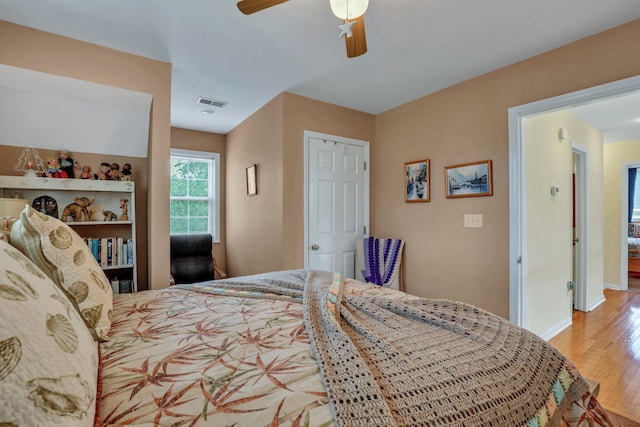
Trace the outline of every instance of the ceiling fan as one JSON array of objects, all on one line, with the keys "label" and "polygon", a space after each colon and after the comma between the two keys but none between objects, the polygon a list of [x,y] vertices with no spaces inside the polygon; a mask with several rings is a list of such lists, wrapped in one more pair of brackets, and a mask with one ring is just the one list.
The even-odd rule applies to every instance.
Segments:
[{"label": "ceiling fan", "polygon": [[[330,4],[333,12],[338,18],[342,19],[342,23],[339,27],[340,31],[339,37],[344,37],[346,46],[347,56],[353,58],[365,54],[367,50],[364,21],[363,15],[368,7],[369,0],[330,0]],[[238,9],[246,15],[252,14],[290,0],[242,0],[237,3]]]}]

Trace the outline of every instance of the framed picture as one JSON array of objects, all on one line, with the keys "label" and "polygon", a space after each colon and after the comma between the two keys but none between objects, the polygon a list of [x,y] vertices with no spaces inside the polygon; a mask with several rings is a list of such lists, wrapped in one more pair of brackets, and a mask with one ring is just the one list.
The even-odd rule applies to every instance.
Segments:
[{"label": "framed picture", "polygon": [[247,191],[247,195],[251,196],[257,194],[256,171],[257,166],[254,164],[246,168],[246,179]]},{"label": "framed picture", "polygon": [[471,197],[486,196],[492,196],[493,192],[492,183],[492,160],[481,161],[454,165],[445,167],[445,193],[447,198]]},{"label": "framed picture", "polygon": [[406,162],[404,168],[405,202],[409,203],[418,202],[430,202],[430,160],[426,159],[410,162]]}]

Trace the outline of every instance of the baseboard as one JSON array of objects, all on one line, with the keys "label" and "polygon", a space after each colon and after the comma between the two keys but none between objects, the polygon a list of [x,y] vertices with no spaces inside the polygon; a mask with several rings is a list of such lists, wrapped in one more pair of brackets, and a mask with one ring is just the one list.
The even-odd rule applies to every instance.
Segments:
[{"label": "baseboard", "polygon": [[555,336],[561,332],[572,324],[572,319],[570,318],[556,325],[542,334],[540,334],[540,337],[546,341],[548,341]]},{"label": "baseboard", "polygon": [[604,283],[604,288],[606,289],[621,290],[621,286],[619,285],[609,283],[605,282]]},{"label": "baseboard", "polygon": [[594,304],[591,307],[588,311],[592,311],[596,308],[602,304],[606,301],[606,299],[603,295],[602,298]]}]

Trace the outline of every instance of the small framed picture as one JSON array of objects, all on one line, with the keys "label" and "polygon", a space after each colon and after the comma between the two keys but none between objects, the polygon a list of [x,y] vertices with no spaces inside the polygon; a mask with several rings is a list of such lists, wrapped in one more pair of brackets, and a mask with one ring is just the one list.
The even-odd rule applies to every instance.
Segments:
[{"label": "small framed picture", "polygon": [[493,196],[492,177],[492,160],[481,161],[454,165],[445,167],[445,190],[446,198],[474,197],[483,196]]},{"label": "small framed picture", "polygon": [[430,160],[428,159],[409,162],[406,162],[404,166],[405,202],[409,203],[418,202],[430,202]]},{"label": "small framed picture", "polygon": [[256,170],[257,166],[254,164],[246,168],[246,177],[247,195],[251,196],[257,194]]}]

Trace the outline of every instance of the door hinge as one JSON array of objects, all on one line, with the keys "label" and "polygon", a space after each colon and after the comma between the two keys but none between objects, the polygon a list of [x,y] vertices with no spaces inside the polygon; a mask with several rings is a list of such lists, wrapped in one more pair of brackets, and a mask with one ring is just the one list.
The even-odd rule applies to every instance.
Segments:
[{"label": "door hinge", "polygon": [[367,233],[367,227],[365,226],[363,226],[363,234],[366,235]]},{"label": "door hinge", "polygon": [[364,165],[364,171],[368,170],[367,169],[367,163],[365,160]]}]

